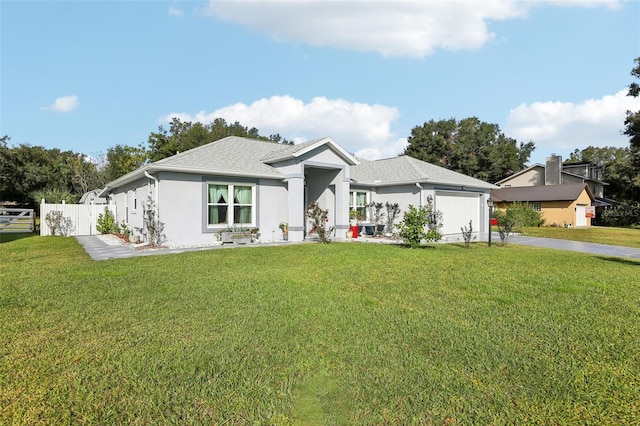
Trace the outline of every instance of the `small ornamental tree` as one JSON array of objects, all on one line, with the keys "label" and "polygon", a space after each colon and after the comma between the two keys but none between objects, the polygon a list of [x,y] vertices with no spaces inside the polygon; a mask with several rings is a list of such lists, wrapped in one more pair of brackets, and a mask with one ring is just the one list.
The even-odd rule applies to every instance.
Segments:
[{"label": "small ornamental tree", "polygon": [[498,231],[501,239],[501,245],[506,246],[509,237],[512,232],[514,225],[514,220],[513,216],[508,215],[507,212],[500,210],[496,210],[494,213],[494,217],[497,222]]},{"label": "small ornamental tree", "polygon": [[386,216],[386,232],[389,234],[393,234],[393,230],[395,225],[395,221],[399,215],[400,211],[399,203],[392,203],[386,202],[385,207],[387,211]]},{"label": "small ornamental tree", "polygon": [[382,230],[379,230],[379,225],[381,225],[385,214],[382,210],[384,206],[384,204],[380,202],[372,202],[366,205],[366,206],[369,211],[369,215],[370,219],[373,224],[373,228],[374,236],[380,235]]},{"label": "small ornamental tree", "polygon": [[55,236],[58,231],[60,230],[63,218],[63,213],[60,211],[49,211],[45,217],[45,222],[49,228],[51,236]]},{"label": "small ornamental tree", "polygon": [[140,231],[145,237],[147,242],[155,246],[160,246],[166,241],[166,237],[163,233],[164,227],[164,223],[160,221],[157,212],[155,203],[150,195],[144,204],[143,227]]},{"label": "small ornamental tree", "polygon": [[473,235],[472,220],[469,221],[469,225],[468,229],[466,226],[460,228],[462,233],[463,238],[465,243],[465,247],[469,249],[471,241],[476,239],[476,235]]},{"label": "small ornamental tree", "polygon": [[316,231],[322,243],[329,243],[330,239],[329,238],[333,231],[334,227],[327,227],[328,217],[328,210],[321,209],[318,203],[315,201],[311,202],[307,208],[306,215],[311,221],[313,227]]},{"label": "small ornamental tree", "polygon": [[409,205],[409,209],[403,214],[403,219],[399,225],[399,236],[404,240],[405,244],[413,248],[420,246],[422,239],[428,242],[440,240],[441,236],[439,232],[441,227],[442,213],[439,211],[433,211],[432,206],[417,206]]}]

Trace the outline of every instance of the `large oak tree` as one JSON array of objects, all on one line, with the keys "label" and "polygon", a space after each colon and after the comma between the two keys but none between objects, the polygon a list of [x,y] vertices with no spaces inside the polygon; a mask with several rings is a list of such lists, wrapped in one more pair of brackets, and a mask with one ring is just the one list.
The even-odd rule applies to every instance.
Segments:
[{"label": "large oak tree", "polygon": [[535,147],[533,142],[519,143],[515,139],[507,137],[501,132],[498,125],[484,122],[475,117],[469,117],[458,121],[454,118],[437,121],[431,120],[413,128],[408,140],[409,144],[403,154],[431,163],[492,183],[499,181],[523,169]]}]

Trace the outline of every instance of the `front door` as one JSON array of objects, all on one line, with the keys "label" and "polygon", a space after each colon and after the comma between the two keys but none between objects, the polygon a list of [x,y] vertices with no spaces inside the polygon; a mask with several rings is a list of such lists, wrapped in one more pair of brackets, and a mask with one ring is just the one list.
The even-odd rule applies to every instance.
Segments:
[{"label": "front door", "polygon": [[575,226],[579,227],[582,226],[587,226],[586,209],[586,205],[577,205],[576,208],[576,217]]}]

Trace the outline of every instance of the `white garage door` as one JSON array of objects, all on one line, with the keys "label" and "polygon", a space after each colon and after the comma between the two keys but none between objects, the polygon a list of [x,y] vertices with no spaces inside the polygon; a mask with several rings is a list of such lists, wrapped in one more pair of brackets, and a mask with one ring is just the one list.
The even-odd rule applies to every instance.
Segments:
[{"label": "white garage door", "polygon": [[470,219],[475,233],[480,229],[479,223],[480,217],[480,194],[471,194],[459,192],[436,192],[435,203],[435,209],[440,210],[443,214],[443,226],[440,232],[444,235],[457,234],[461,233],[461,227],[468,227]]}]

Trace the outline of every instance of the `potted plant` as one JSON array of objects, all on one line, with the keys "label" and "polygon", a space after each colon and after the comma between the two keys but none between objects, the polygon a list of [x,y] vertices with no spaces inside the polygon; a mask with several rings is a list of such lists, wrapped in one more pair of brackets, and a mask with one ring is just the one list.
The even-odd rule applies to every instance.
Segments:
[{"label": "potted plant", "polygon": [[283,240],[286,241],[288,240],[288,224],[287,222],[284,222],[280,223],[279,227],[282,231],[283,235]]}]

